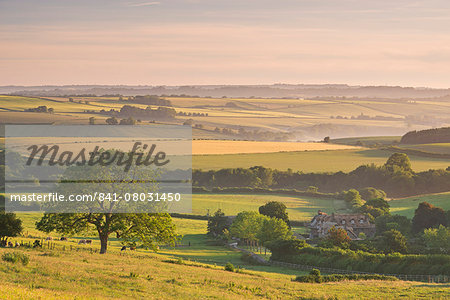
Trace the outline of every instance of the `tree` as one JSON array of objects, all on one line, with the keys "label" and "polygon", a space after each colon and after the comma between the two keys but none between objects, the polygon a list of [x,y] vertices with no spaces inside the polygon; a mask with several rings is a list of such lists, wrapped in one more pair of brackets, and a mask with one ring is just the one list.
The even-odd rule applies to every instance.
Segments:
[{"label": "tree", "polygon": [[427,247],[431,248],[432,249],[438,249],[442,252],[446,252],[450,251],[450,228],[446,228],[445,226],[441,225],[440,224],[439,228],[433,228],[425,229],[422,237]]},{"label": "tree", "polygon": [[424,229],[435,227],[442,225],[446,226],[447,221],[445,212],[442,208],[436,207],[431,204],[427,202],[421,202],[415,212],[415,214],[412,220],[412,226],[413,232],[417,233],[422,231]]},{"label": "tree", "polygon": [[[44,209],[53,213],[46,213],[36,224],[37,229],[48,233],[52,231],[67,235],[71,235],[86,231],[94,227],[98,234],[101,244],[100,253],[106,253],[109,236],[114,233],[124,244],[135,245],[139,242],[142,246],[157,250],[158,243],[171,244],[176,240],[175,227],[169,214],[161,213],[164,204],[160,202],[126,201],[126,195],[144,195],[158,191],[158,184],[155,180],[163,170],[157,171],[145,166],[132,163],[127,170],[120,165],[115,164],[105,165],[76,165],[66,168],[54,191],[69,200],[70,195],[90,195],[99,194],[98,198],[92,198],[91,201],[47,203]],[[102,150],[99,155],[103,157],[112,157],[116,152],[112,150]],[[115,199],[107,198],[114,194]]]},{"label": "tree", "polygon": [[361,195],[362,199],[366,200],[366,201],[374,199],[382,198],[382,199],[386,198],[386,193],[382,190],[376,189],[372,187],[367,187],[359,191],[360,195]]},{"label": "tree", "polygon": [[318,188],[315,186],[309,186],[306,191],[308,193],[310,193],[314,194],[318,193]]},{"label": "tree", "polygon": [[323,142],[328,143],[330,142],[330,137],[328,136],[324,138]]},{"label": "tree", "polygon": [[102,254],[106,253],[109,236],[114,232],[125,244],[134,245],[138,243],[155,251],[158,249],[158,243],[164,243],[173,244],[176,239],[175,227],[169,214],[144,213],[138,214],[108,213],[45,213],[41,220],[36,223],[37,229],[47,233],[54,231],[66,235],[71,235],[88,231],[91,224],[97,230],[101,244],[100,253]]},{"label": "tree", "polygon": [[106,119],[106,123],[109,125],[116,125],[118,124],[118,120],[114,117],[109,117],[111,118]]},{"label": "tree", "polygon": [[284,203],[275,201],[271,201],[260,207],[259,208],[259,213],[266,216],[270,217],[274,217],[279,219],[285,222],[288,227],[289,228],[290,228],[290,224],[288,214],[286,211],[287,207]]},{"label": "tree", "polygon": [[273,173],[272,169],[263,167],[264,166],[255,166],[250,168],[250,170],[255,174],[257,178],[259,178],[261,182],[261,186],[266,187],[268,187],[272,185],[273,183]]},{"label": "tree", "polygon": [[363,201],[358,191],[354,189],[351,189],[347,191],[344,196],[344,200],[354,208],[358,208],[362,206],[364,202]]},{"label": "tree", "polygon": [[192,126],[194,121],[193,119],[188,119],[182,124],[188,126]]},{"label": "tree", "polygon": [[386,231],[394,229],[401,232],[402,234],[406,236],[410,235],[411,229],[411,220],[404,216],[396,215],[381,215],[375,219],[376,231],[377,235],[382,235]]},{"label": "tree", "polygon": [[262,225],[259,232],[257,236],[259,241],[265,246],[270,242],[279,239],[287,239],[293,235],[286,223],[282,220],[274,217],[270,217],[263,220]]},{"label": "tree", "polygon": [[296,238],[292,238],[288,239],[278,239],[274,241],[268,243],[264,246],[272,252],[272,259],[276,260],[277,259],[281,259],[291,255],[297,255],[301,249],[305,247],[309,247],[305,240],[300,240]]},{"label": "tree", "polygon": [[396,230],[392,229],[383,233],[382,246],[382,248],[384,248],[385,253],[394,253],[392,252],[406,253],[407,251],[407,242],[406,238],[402,234],[402,233]]},{"label": "tree", "polygon": [[401,173],[413,173],[413,171],[411,167],[411,163],[409,158],[406,154],[402,153],[396,153],[392,154],[384,165],[387,170],[392,173],[400,172]]},{"label": "tree", "polygon": [[379,199],[372,199],[367,201],[360,209],[361,212],[364,213],[370,214],[373,218],[376,218],[382,215],[390,214],[389,210],[390,206],[388,202],[381,198],[377,198]]},{"label": "tree", "polygon": [[17,216],[13,213],[6,213],[2,211],[0,211],[0,244],[1,246],[5,246],[9,237],[15,237],[19,235],[22,231],[23,229],[22,225],[22,221],[16,217]]},{"label": "tree", "polygon": [[335,246],[342,248],[348,248],[349,244],[351,241],[350,237],[349,237],[347,232],[345,229],[333,226],[329,229],[327,237],[327,240],[330,242]]},{"label": "tree", "polygon": [[90,117],[89,120],[89,125],[95,125],[95,117]]},{"label": "tree", "polygon": [[258,241],[257,236],[264,220],[267,217],[256,212],[250,211],[245,211],[238,214],[232,224],[230,228],[230,232],[232,236],[251,241]]},{"label": "tree", "polygon": [[230,226],[228,220],[228,219],[222,211],[223,210],[219,209],[214,213],[214,215],[208,219],[207,229],[207,233],[210,235],[217,236],[223,235],[225,230],[228,230]]},{"label": "tree", "polygon": [[126,119],[121,119],[119,125],[134,125],[136,124],[136,120],[132,117],[131,116]]}]

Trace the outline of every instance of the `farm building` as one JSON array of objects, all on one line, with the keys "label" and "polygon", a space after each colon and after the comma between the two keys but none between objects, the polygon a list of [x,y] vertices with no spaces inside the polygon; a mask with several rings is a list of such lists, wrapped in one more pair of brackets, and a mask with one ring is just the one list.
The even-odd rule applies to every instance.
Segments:
[{"label": "farm building", "polygon": [[364,233],[368,237],[372,237],[375,233],[375,225],[370,223],[367,215],[361,214],[334,214],[329,215],[319,210],[317,215],[313,217],[313,218],[309,226],[311,231],[310,232],[310,238],[322,237],[326,236],[330,228],[334,226],[337,228],[342,228],[347,231],[348,235],[351,239],[358,239],[360,233]]}]

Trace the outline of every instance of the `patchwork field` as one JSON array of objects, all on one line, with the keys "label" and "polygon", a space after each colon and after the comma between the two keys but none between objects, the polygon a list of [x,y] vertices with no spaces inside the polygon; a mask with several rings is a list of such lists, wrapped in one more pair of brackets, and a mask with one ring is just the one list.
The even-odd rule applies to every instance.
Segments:
[{"label": "patchwork field", "polygon": [[[177,112],[181,112],[192,115],[180,116],[168,123],[181,124],[188,119],[192,119],[194,124],[203,125],[203,130],[194,130],[194,138],[237,138],[232,135],[221,135],[214,132],[216,128],[222,129],[227,128],[237,131],[240,127],[252,131],[291,132],[293,141],[303,141],[320,140],[327,136],[334,138],[345,136],[365,136],[394,134],[401,135],[410,130],[427,128],[428,126],[418,124],[407,124],[404,120],[405,116],[417,114],[432,114],[436,120],[440,118],[445,119],[450,111],[450,106],[431,104],[425,101],[413,104],[396,100],[371,100],[355,99],[351,101],[345,100],[275,99],[212,98],[182,97],[164,97],[170,101]],[[97,124],[104,124],[105,116],[85,112],[86,110],[98,112],[102,109],[108,110],[113,109],[119,110],[122,106],[128,104],[142,108],[148,107],[142,104],[126,103],[126,96],[122,102],[118,97],[73,97],[73,101],[69,102],[69,97],[50,97],[46,98],[0,95],[0,110],[3,122],[30,123],[51,122],[69,124],[87,124],[89,117],[94,116],[97,120]],[[20,114],[26,109],[43,105],[52,108],[56,111],[52,114],[40,114],[34,117],[32,113]],[[145,120],[141,124],[149,124]]]}]

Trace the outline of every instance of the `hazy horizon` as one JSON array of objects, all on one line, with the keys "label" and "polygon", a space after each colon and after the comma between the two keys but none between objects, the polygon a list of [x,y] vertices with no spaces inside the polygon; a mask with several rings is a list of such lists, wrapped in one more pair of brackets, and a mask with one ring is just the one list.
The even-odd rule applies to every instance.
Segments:
[{"label": "hazy horizon", "polygon": [[289,84],[335,84],[448,88],[450,80],[450,3],[444,0],[414,1],[299,0],[270,1],[266,0],[229,1],[183,0],[135,1],[114,0],[86,1],[46,0],[37,2],[28,0],[0,0],[0,35],[2,42],[0,64],[0,85],[173,85],[246,85],[284,83]]}]

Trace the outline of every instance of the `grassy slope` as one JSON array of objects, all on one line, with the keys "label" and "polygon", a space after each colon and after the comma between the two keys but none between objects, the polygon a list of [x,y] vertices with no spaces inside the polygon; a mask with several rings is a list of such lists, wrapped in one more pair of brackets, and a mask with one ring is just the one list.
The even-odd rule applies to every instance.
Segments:
[{"label": "grassy slope", "polygon": [[399,142],[401,138],[400,136],[375,136],[373,137],[354,137],[348,138],[332,139],[332,142],[338,144],[351,145],[355,145],[359,141],[368,145],[378,144],[383,145],[390,145],[393,143]]},{"label": "grassy slope", "polygon": [[291,220],[298,220],[303,221],[310,220],[317,212],[320,209],[328,213],[335,211],[347,209],[343,200],[338,200],[304,197],[300,197],[276,195],[256,195],[234,194],[193,194],[193,213],[198,214],[205,215],[208,210],[212,213],[220,208],[227,215],[234,215],[242,211],[247,210],[257,211],[259,207],[270,201],[277,201],[285,203],[288,209],[289,216]]},{"label": "grassy slope", "polygon": [[[292,152],[265,153],[245,154],[211,155],[194,155],[192,161],[193,168],[208,170],[209,169],[234,168],[241,167],[246,168],[259,165],[280,170],[285,170],[289,168],[305,172],[333,172],[342,171],[347,172],[353,170],[360,165],[374,163],[380,165],[385,163],[392,152],[380,150],[334,150],[332,151],[314,151]],[[414,171],[422,171],[430,169],[434,169],[447,168],[450,164],[449,160],[412,156],[410,157]]]},{"label": "grassy slope", "polygon": [[[205,238],[206,221],[174,219],[180,233],[185,235],[183,243],[191,242],[192,247],[163,249],[157,254],[142,250],[132,252],[120,253],[118,241],[111,241],[108,254],[102,255],[85,251],[68,251],[70,243],[76,248],[76,240],[70,237],[69,242],[57,242],[57,250],[17,250],[26,252],[31,257],[29,266],[22,266],[0,261],[0,299],[51,299],[96,298],[100,299],[115,298],[195,299],[206,298],[229,299],[258,298],[283,299],[344,297],[349,299],[412,298],[445,298],[450,295],[447,286],[442,284],[428,284],[409,282],[352,282],[330,283],[320,285],[292,282],[293,277],[303,272],[286,269],[261,266],[248,266],[242,263],[239,252],[216,246],[207,245]],[[35,221],[39,218],[40,214],[20,214],[27,231],[45,236],[32,228]],[[227,261],[244,268],[243,274],[227,272],[223,270],[223,266]],[[185,258],[185,264],[181,265],[164,262],[177,257]],[[11,250],[2,248],[0,255]],[[94,239],[93,247],[98,247],[98,242]],[[67,246],[65,251],[60,250],[63,244]],[[131,272],[137,275],[130,276]]]},{"label": "grassy slope", "polygon": [[[0,285],[0,299],[35,299],[39,297],[43,299],[104,298],[149,299],[199,299],[203,298],[236,299],[248,298],[295,299],[302,297],[341,297],[358,299],[365,298],[429,298],[450,296],[446,285],[405,282],[348,282],[324,284],[320,285],[300,283],[289,281],[293,276],[279,276],[268,273],[248,272],[244,274],[231,273],[218,268],[217,269],[166,263],[157,255],[139,252],[122,254],[115,252],[103,255],[82,252],[25,250],[31,259],[29,266],[14,265],[3,261],[0,265],[1,280]],[[0,254],[11,250],[0,249]],[[135,273],[135,277],[129,275]]]},{"label": "grassy slope", "polygon": [[399,199],[390,201],[389,203],[391,207],[391,213],[401,215],[411,218],[414,216],[414,212],[420,202],[429,202],[435,206],[443,208],[445,210],[450,210],[450,193],[442,193],[440,194],[435,194],[416,196]]},{"label": "grassy slope", "polygon": [[450,154],[450,143],[435,143],[433,144],[426,144],[406,145],[399,145],[399,147],[407,149],[411,149],[418,150],[426,152],[435,153],[446,154]]}]

